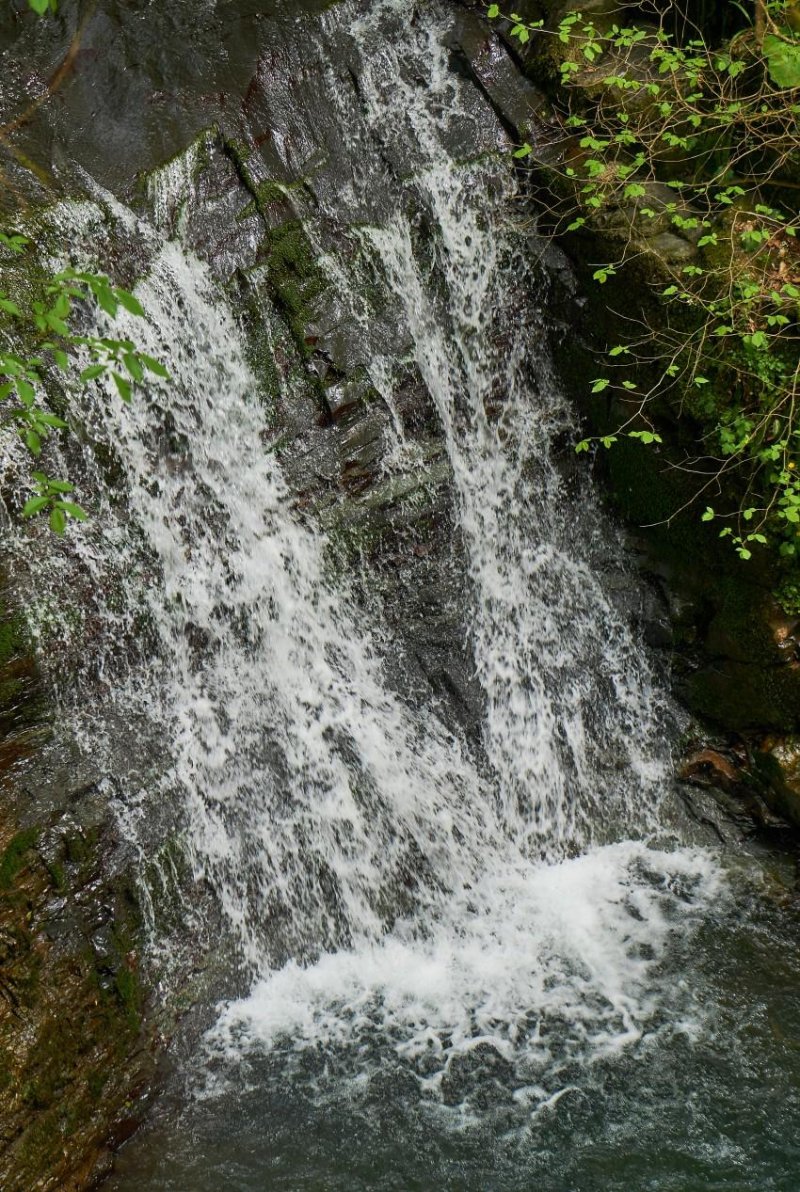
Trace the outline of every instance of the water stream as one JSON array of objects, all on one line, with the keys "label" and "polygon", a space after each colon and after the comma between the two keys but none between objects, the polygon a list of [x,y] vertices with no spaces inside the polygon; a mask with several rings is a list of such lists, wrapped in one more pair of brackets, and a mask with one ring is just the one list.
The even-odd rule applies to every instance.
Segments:
[{"label": "water stream", "polygon": [[[147,351],[169,360],[174,380],[124,408],[108,394],[85,416],[92,434],[113,446],[123,498],[105,497],[96,450],[80,465],[106,507],[38,577],[49,610],[66,583],[91,593],[81,623],[63,631],[87,642],[85,673],[61,693],[65,713],[87,752],[103,754],[124,831],[141,854],[155,966],[167,992],[187,948],[219,953],[228,993],[173,1085],[160,1119],[124,1152],[110,1186],[120,1189],[425,1189],[565,1192],[793,1188],[798,1117],[796,995],[788,965],[795,926],[762,893],[757,870],[695,838],[681,818],[668,774],[676,719],[606,580],[626,572],[590,490],[566,482],[556,449],[573,416],[553,379],[544,274],[531,263],[531,233],[508,218],[515,173],[496,152],[465,162],[451,146],[468,85],[449,69],[445,5],[404,20],[405,6],[382,3],[319,17],[319,56],[343,38],[360,63],[358,94],[346,104],[331,67],[330,118],[348,122],[353,188],[337,200],[363,214],[339,249],[319,218],[306,224],[341,303],[362,326],[365,368],[390,408],[396,374],[415,366],[438,415],[466,563],[462,601],[485,712],[480,744],[467,739],[440,700],[416,708],[386,665],[396,647],[378,614],[332,566],[321,527],[299,513],[278,454],[264,448],[271,431],[243,329],[216,277],[165,225],[176,187],[192,188],[192,172],[178,164],[155,184],[155,212],[137,217],[106,197],[59,212],[73,243],[91,244],[106,210],[146,248],[147,272],[138,289],[148,322],[131,329]],[[363,297],[366,277],[378,278],[382,318],[403,329],[404,357],[396,360]],[[402,185],[365,154],[398,143],[410,166]],[[193,889],[206,889],[218,915],[209,929],[203,900],[194,905],[164,840],[175,841]],[[387,471],[401,474],[415,454],[395,416]],[[185,900],[166,929],[156,905],[166,897]],[[103,706],[84,707],[84,691],[104,692]]]}]

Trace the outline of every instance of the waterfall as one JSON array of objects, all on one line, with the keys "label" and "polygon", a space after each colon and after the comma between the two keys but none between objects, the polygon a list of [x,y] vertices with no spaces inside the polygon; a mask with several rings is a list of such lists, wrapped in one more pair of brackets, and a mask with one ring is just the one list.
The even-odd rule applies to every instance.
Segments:
[{"label": "waterfall", "polygon": [[[148,316],[129,330],[146,351],[168,361],[174,379],[123,407],[107,393],[84,416],[87,445],[81,473],[98,494],[99,512],[60,549],[36,531],[37,581],[50,608],[67,588],[88,595],[82,623],[63,630],[86,643],[87,688],[103,694],[90,708],[65,691],[62,698],[86,752],[104,755],[125,829],[147,858],[154,847],[152,823],[181,839],[195,881],[212,889],[236,958],[240,999],[224,1006],[208,1046],[227,1057],[264,1045],[349,1052],[355,1072],[369,1070],[387,1049],[407,1063],[424,1095],[436,1097],[453,1058],[488,1043],[516,1066],[520,1102],[543,1105],[553,1091],[542,1075],[622,1048],[648,1031],[701,1011],[663,969],[668,950],[721,892],[717,867],[703,851],[654,843],[669,770],[664,707],[644,654],[604,588],[604,572],[619,566],[589,490],[571,491],[559,472],[553,443],[573,422],[552,377],[546,323],[523,305],[547,284],[523,258],[530,246],[523,231],[502,221],[516,184],[507,160],[494,153],[465,163],[449,147],[467,84],[449,71],[438,4],[408,23],[405,5],[382,3],[353,18],[345,36],[360,61],[359,90],[345,111],[361,122],[350,132],[354,189],[340,203],[374,208],[347,235],[342,253],[311,215],[305,221],[341,302],[363,318],[365,361],[374,385],[390,405],[396,368],[414,363],[438,412],[468,564],[467,600],[473,655],[486,709],[482,760],[435,705],[419,712],[388,681],[385,662],[394,645],[372,610],[361,607],[348,576],[331,576],[321,527],[299,515],[276,453],[244,335],[219,282],[184,243],[164,236],[172,186],[191,185],[192,170],[180,163],[163,179],[150,221],[106,200],[60,209],[73,242],[92,238],[109,209],[147,261],[137,292]],[[401,187],[381,174],[370,202],[358,187],[370,143],[400,140],[410,173]],[[407,356],[392,360],[360,296],[365,269],[380,277],[384,317],[402,328]],[[97,442],[114,454],[118,490],[105,498]],[[342,31],[340,14],[321,17],[320,53]],[[387,466],[401,471],[410,453],[395,419],[396,450]],[[329,109],[342,112],[336,78],[330,77]],[[203,929],[188,902],[182,931]]]}]

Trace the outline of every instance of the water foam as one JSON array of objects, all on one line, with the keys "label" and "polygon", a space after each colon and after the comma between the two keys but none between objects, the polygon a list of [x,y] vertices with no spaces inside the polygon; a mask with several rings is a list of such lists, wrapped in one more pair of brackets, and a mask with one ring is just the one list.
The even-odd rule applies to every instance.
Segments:
[{"label": "water foam", "polygon": [[671,936],[685,931],[722,893],[721,873],[707,853],[685,850],[666,852],[630,842],[592,848],[578,857],[550,865],[507,864],[483,876],[476,886],[455,892],[429,921],[415,922],[353,949],[327,954],[310,967],[293,962],[258,982],[248,998],[230,1006],[219,1021],[219,1035],[243,1033],[268,1044],[288,1036],[294,1044],[340,1043],[378,1025],[390,1037],[403,1036],[398,1049],[407,1052],[447,1036],[447,1051],[455,1052],[489,1039],[505,1053],[535,1034],[538,1047],[546,1048],[536,1029],[542,1016],[558,1015],[594,1051],[613,1049],[641,1037],[656,1009],[651,970],[662,961]]}]

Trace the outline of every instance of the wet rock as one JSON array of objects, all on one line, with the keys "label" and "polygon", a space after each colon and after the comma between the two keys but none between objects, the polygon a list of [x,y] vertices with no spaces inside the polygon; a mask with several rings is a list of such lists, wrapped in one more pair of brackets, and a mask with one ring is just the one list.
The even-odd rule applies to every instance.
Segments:
[{"label": "wet rock", "polygon": [[703,785],[714,785],[725,791],[729,791],[737,787],[742,781],[741,760],[732,760],[717,749],[706,747],[692,753],[681,766],[680,777],[685,781],[691,781]]},{"label": "wet rock", "polygon": [[[149,1034],[142,1021],[143,996],[135,960],[140,924],[128,878],[109,871],[104,862],[117,848],[108,819],[95,827],[94,837],[80,837],[81,848],[72,845],[68,817],[52,810],[45,821],[24,827],[10,816],[7,794],[14,772],[4,773],[5,797],[0,800],[0,1118],[4,1127],[0,1143],[0,1185],[9,1192],[87,1187],[96,1175],[109,1169],[108,1137],[138,1119],[134,1103],[153,1071]],[[108,925],[96,934],[97,906],[108,906]],[[31,755],[27,764],[35,770],[37,760]],[[62,775],[62,791],[70,791]]]},{"label": "wet rock", "polygon": [[[256,248],[264,233],[261,213],[239,173],[235,155],[217,130],[204,130],[173,166],[168,164],[150,177],[146,204],[152,207],[159,227],[167,237],[180,235],[189,248],[203,259],[212,263],[220,276],[229,276],[237,269],[247,269],[255,263]],[[190,187],[195,191],[192,203],[187,202],[186,195]]]},{"label": "wet rock", "polygon": [[652,237],[646,238],[643,243],[647,252],[654,255],[668,266],[677,264],[688,263],[696,257],[696,250],[693,244],[686,239],[671,232],[664,232]]},{"label": "wet rock", "polygon": [[549,106],[545,96],[522,74],[506,48],[487,24],[472,13],[463,13],[453,29],[452,39],[455,53],[463,61],[465,69],[486,97],[505,126],[518,141],[534,139],[534,129]]},{"label": "wet rock", "polygon": [[771,804],[776,811],[787,819],[796,827],[800,828],[800,736],[788,736],[783,738],[767,737],[761,742],[758,758],[762,770],[768,778],[772,797]]}]

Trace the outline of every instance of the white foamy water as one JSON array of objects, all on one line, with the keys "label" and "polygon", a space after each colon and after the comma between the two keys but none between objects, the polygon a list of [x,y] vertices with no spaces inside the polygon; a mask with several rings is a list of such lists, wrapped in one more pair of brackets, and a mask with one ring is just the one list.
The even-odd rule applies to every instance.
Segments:
[{"label": "white foamy water", "polygon": [[[517,186],[512,172],[491,163],[460,163],[448,148],[464,106],[438,21],[420,21],[414,34],[392,37],[394,5],[384,3],[354,24],[354,36],[367,42],[359,93],[376,136],[413,145],[418,161],[413,183],[417,205],[402,201],[380,227],[365,229],[364,238],[371,244],[411,336],[413,358],[435,403],[447,442],[474,589],[473,641],[479,679],[487,697],[486,744],[495,766],[508,825],[552,856],[571,843],[617,835],[620,819],[628,831],[654,829],[666,785],[661,698],[630,629],[616,613],[595,569],[610,560],[596,541],[600,531],[589,493],[571,497],[552,457],[552,441],[565,430],[576,436],[571,412],[554,381],[544,320],[530,312],[548,296],[543,280],[532,277],[530,261],[538,252],[528,229],[507,225]],[[414,235],[421,211],[435,232],[433,249]],[[425,63],[427,84],[423,89],[409,59]],[[387,364],[377,360],[376,384]]]},{"label": "white foamy water", "polygon": [[360,1076],[371,1074],[387,1057],[368,1053],[376,1038],[419,1073],[424,1091],[435,1093],[453,1061],[486,1044],[514,1066],[513,1086],[536,1104],[550,1096],[538,1082],[546,1075],[550,1083],[562,1067],[607,1055],[662,1029],[695,1031],[704,1012],[684,982],[657,972],[671,946],[693,928],[723,893],[719,872],[709,856],[688,850],[666,853],[628,842],[592,849],[579,858],[535,867],[489,851],[484,872],[473,888],[453,893],[424,923],[414,922],[385,935],[327,955],[310,967],[293,962],[258,982],[249,997],[228,1007],[208,1040],[214,1050],[232,1057],[249,1045],[291,1045],[295,1050],[365,1048],[355,1072]]}]

